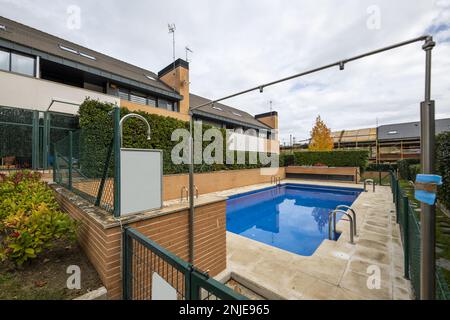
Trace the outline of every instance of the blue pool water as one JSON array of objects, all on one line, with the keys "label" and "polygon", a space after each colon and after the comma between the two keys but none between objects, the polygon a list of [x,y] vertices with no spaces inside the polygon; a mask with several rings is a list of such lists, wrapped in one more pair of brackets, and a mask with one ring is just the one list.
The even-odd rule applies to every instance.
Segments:
[{"label": "blue pool water", "polygon": [[339,205],[352,205],[362,191],[358,189],[301,185],[293,184],[287,184],[281,186],[233,196],[227,202],[227,230],[233,233],[303,256],[311,256],[323,241],[328,238],[328,214]]}]

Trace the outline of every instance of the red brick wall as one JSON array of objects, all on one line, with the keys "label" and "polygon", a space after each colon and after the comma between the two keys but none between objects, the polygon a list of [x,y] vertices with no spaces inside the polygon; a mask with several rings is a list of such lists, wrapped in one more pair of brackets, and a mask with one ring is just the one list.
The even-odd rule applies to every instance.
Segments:
[{"label": "red brick wall", "polygon": [[[56,192],[56,197],[62,208],[66,211],[75,219],[81,222],[78,232],[79,242],[97,271],[108,292],[108,299],[121,299],[122,295],[121,254],[122,243],[121,238],[122,234],[120,226],[106,229],[87,213],[77,206],[63,194]],[[226,200],[201,206],[196,208],[194,221],[195,229],[194,249],[195,253],[194,265],[202,270],[208,271],[212,277],[226,269]],[[184,260],[188,260],[189,254],[188,229],[188,209],[183,209],[181,211],[132,223],[127,225],[137,230]]]}]

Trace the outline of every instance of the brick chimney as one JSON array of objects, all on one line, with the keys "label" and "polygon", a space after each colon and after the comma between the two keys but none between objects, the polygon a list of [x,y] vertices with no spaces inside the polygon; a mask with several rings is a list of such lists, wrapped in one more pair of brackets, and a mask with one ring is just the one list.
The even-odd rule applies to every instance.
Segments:
[{"label": "brick chimney", "polygon": [[267,113],[261,114],[255,116],[256,119],[261,122],[273,129],[278,129],[278,114],[276,111],[272,111]]},{"label": "brick chimney", "polygon": [[181,59],[177,59],[174,64],[172,63],[163,69],[158,73],[158,77],[166,84],[172,88],[181,95],[183,96],[183,100],[179,104],[179,112],[183,114],[189,114],[189,63]]},{"label": "brick chimney", "polygon": [[275,133],[273,137],[272,135],[272,139],[267,142],[267,150],[269,150],[272,152],[280,154],[280,148],[278,138],[278,113],[275,111],[257,115],[254,117],[259,121],[271,128],[275,130]]}]

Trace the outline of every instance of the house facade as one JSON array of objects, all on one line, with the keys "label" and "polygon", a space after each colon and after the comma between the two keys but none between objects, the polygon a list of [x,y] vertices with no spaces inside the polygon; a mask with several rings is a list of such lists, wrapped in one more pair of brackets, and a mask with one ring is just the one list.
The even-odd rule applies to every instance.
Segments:
[{"label": "house facade", "polygon": [[[333,133],[336,149],[365,149],[369,150],[370,158],[371,162],[376,163],[391,163],[405,159],[420,159],[421,154],[420,129],[420,122],[409,122],[407,123],[399,123],[380,126],[376,128],[353,130],[345,130]],[[436,134],[450,131],[450,119],[439,119],[435,121]]]},{"label": "house facade", "polygon": [[[157,73],[133,65],[0,16],[0,131],[1,135],[0,146],[1,168],[47,168],[52,143],[58,140],[68,132],[77,128],[77,118],[78,106],[87,98],[119,105],[133,111],[141,111],[186,121],[190,121],[190,108],[210,100],[191,93],[189,86],[189,64],[180,58]],[[250,129],[261,130],[265,136],[263,140],[259,132],[257,137],[267,151],[279,152],[277,136],[266,133],[273,129],[278,129],[278,115],[274,113],[262,115],[255,117],[239,109],[223,105],[210,105],[194,111],[194,120],[229,129],[238,129],[244,132]]]}]

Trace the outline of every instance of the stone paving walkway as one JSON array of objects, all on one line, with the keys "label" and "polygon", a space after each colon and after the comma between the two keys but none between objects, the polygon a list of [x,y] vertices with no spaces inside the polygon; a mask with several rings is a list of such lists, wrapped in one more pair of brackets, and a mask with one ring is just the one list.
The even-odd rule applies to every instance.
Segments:
[{"label": "stone paving walkway", "polygon": [[[376,193],[362,193],[353,206],[357,213],[357,222],[358,234],[353,245],[348,243],[349,237],[348,221],[339,221],[337,228],[342,234],[338,241],[325,240],[312,257],[304,257],[251,240],[231,233],[227,233],[228,272],[244,285],[269,299],[323,299],[342,300],[351,299],[404,300],[412,298],[410,282],[403,278],[403,254],[399,228],[396,222],[390,187],[377,187]],[[367,284],[369,279],[368,268],[373,266],[380,271],[381,285],[379,289],[369,289]],[[260,185],[221,192],[220,195],[229,195],[262,188],[268,185]],[[347,184],[287,180],[283,182],[294,182],[306,184],[344,186],[351,187]]]}]

